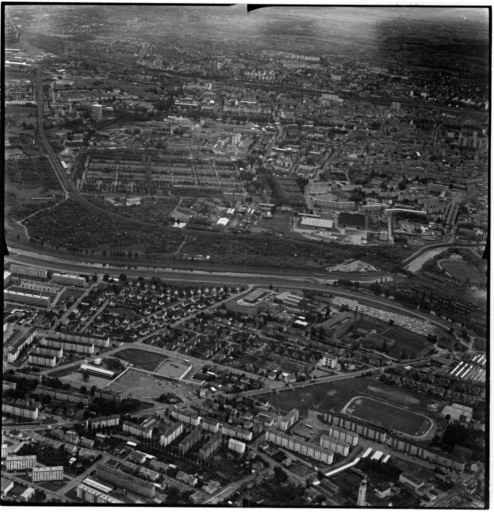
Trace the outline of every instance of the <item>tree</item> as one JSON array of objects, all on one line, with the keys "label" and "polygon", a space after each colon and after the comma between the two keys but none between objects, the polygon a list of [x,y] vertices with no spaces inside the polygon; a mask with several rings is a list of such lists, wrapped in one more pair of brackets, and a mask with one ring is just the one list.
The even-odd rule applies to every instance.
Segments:
[{"label": "tree", "polygon": [[88,370],[84,370],[83,373],[83,381],[86,382],[89,380],[90,376],[90,375]]},{"label": "tree", "polygon": [[104,282],[108,282],[110,277],[109,274],[104,274],[103,279]]},{"label": "tree", "polygon": [[119,282],[122,282],[123,283],[127,281],[127,277],[126,274],[122,273],[119,276]]}]

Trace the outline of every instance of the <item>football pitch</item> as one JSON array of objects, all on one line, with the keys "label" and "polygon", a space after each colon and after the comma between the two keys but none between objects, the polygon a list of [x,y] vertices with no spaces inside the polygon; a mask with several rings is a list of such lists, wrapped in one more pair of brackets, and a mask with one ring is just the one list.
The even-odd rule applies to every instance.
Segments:
[{"label": "football pitch", "polygon": [[432,424],[431,420],[425,416],[367,397],[356,397],[351,399],[344,409],[346,413],[354,417],[365,421],[371,424],[385,428],[389,428],[407,435],[414,436],[420,436],[426,433]]}]

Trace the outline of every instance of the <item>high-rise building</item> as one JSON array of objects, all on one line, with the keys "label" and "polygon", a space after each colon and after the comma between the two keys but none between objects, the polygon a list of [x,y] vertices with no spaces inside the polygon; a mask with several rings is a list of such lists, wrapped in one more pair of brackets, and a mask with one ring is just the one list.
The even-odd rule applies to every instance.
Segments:
[{"label": "high-rise building", "polygon": [[357,506],[362,507],[366,506],[366,500],[367,482],[365,478],[361,483],[358,493]]},{"label": "high-rise building", "polygon": [[101,104],[96,103],[92,105],[92,116],[95,121],[101,121],[103,116],[103,108]]}]

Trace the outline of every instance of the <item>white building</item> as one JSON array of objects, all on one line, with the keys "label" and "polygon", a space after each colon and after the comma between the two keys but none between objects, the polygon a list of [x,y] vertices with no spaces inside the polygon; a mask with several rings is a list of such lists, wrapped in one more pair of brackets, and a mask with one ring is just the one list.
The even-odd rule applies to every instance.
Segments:
[{"label": "white building", "polygon": [[233,451],[237,453],[242,454],[245,452],[246,447],[245,443],[236,439],[232,438],[230,438],[228,444],[228,448]]},{"label": "white building", "polygon": [[60,481],[64,479],[64,470],[63,466],[47,466],[45,467],[34,467],[32,473],[32,482],[55,481]]}]

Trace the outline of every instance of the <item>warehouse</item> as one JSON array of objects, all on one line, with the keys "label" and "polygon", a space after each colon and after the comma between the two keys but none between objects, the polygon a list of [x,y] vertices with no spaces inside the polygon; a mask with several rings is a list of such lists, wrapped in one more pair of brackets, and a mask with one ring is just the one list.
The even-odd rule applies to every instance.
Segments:
[{"label": "warehouse", "polygon": [[303,217],[300,223],[300,227],[303,228],[330,230],[333,229],[334,224],[332,220],[326,219],[317,218],[309,217]]},{"label": "warehouse", "polygon": [[80,368],[81,371],[87,371],[91,373],[93,373],[103,377],[109,378],[113,378],[113,377],[115,373],[109,370],[108,370],[94,366],[85,364],[82,364]]}]

